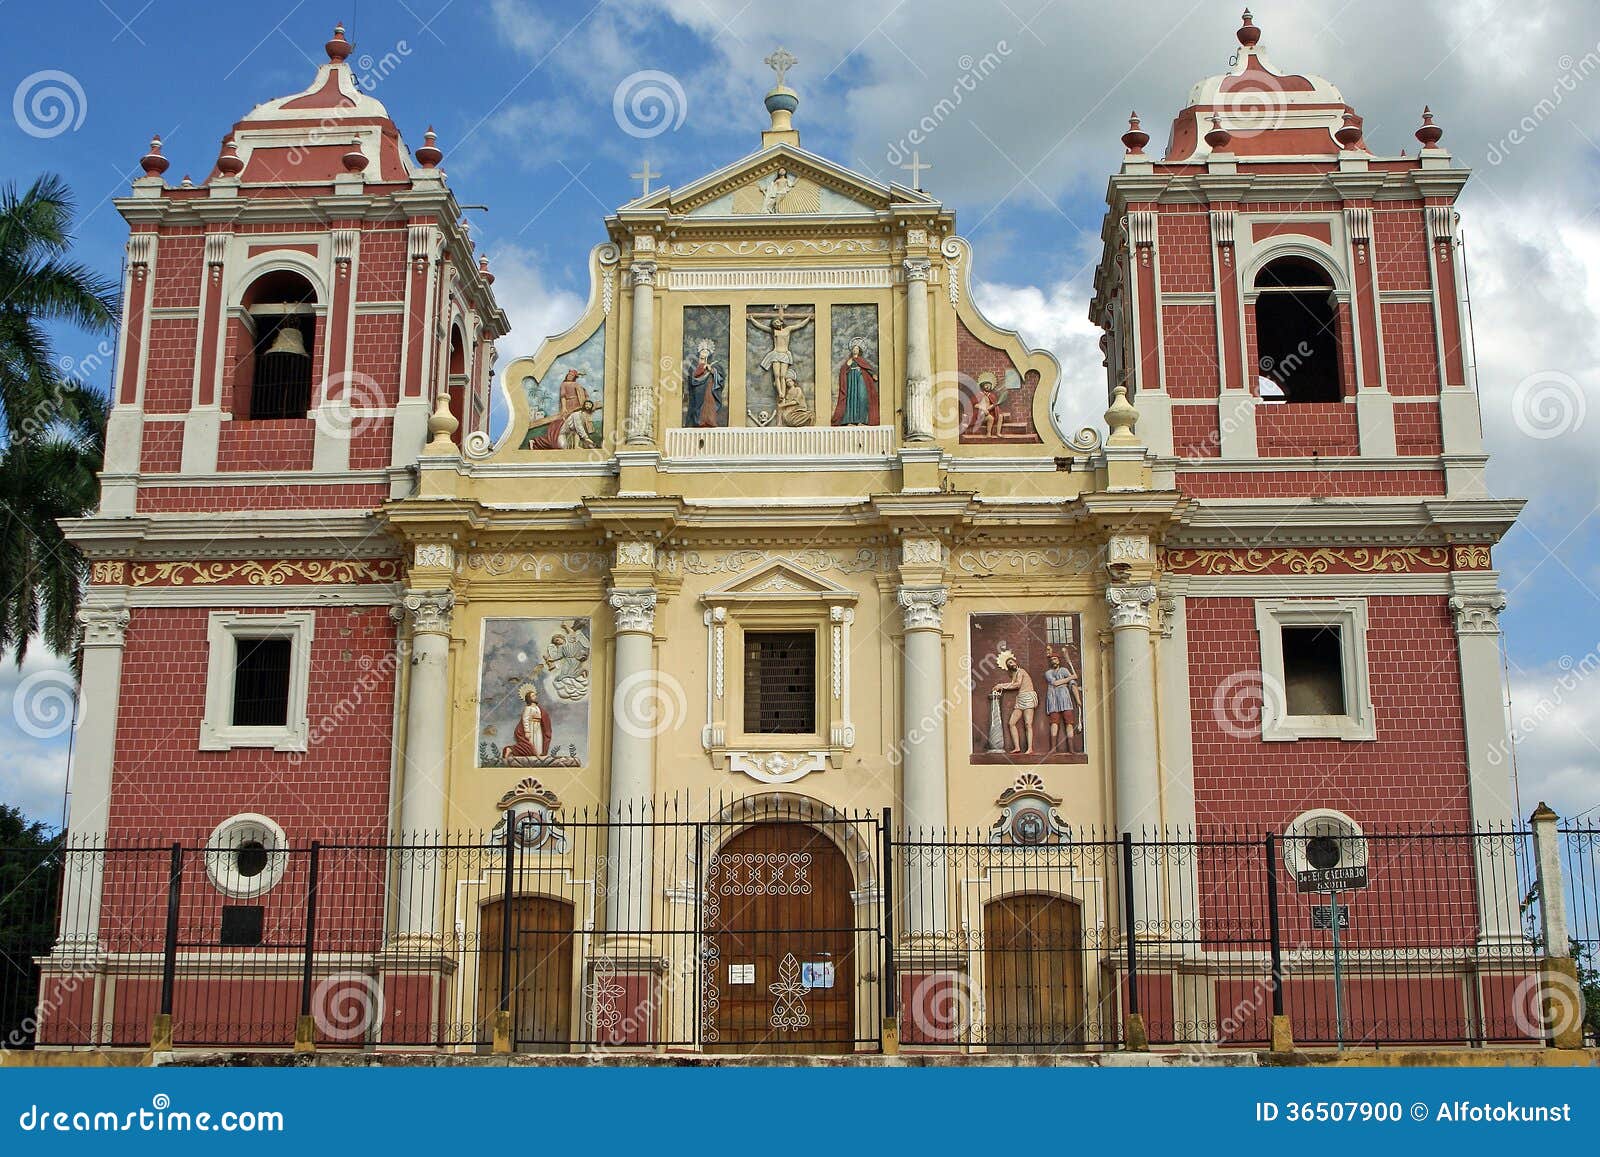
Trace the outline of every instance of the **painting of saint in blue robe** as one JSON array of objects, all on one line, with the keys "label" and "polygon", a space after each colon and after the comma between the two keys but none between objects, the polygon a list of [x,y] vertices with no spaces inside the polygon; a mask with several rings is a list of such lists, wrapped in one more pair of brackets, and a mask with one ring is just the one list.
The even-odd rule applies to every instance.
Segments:
[{"label": "painting of saint in blue robe", "polygon": [[696,428],[725,427],[728,423],[728,391],[726,355],[728,339],[729,312],[727,307],[687,307],[684,311],[683,339],[684,343],[682,388],[684,401],[683,426]]}]

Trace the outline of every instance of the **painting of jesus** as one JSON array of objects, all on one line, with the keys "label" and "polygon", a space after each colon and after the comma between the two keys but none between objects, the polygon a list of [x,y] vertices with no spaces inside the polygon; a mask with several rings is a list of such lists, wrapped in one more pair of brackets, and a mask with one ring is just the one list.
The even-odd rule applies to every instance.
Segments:
[{"label": "painting of jesus", "polygon": [[974,614],[970,618],[972,763],[1028,764],[1085,762],[1084,698],[1079,615],[1054,613],[1025,614]]}]

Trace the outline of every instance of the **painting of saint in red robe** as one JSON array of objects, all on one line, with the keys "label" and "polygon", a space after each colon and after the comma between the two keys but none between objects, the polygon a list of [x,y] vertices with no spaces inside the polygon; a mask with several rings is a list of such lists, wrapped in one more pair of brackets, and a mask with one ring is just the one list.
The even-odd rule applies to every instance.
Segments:
[{"label": "painting of saint in red robe", "polygon": [[831,424],[835,426],[850,425],[864,425],[875,426],[879,424],[879,401],[876,369],[867,358],[863,343],[856,340],[850,344],[849,353],[839,370],[837,398]]},{"label": "painting of saint in red robe", "polygon": [[531,684],[524,684],[519,690],[523,703],[518,722],[515,728],[513,743],[503,749],[502,758],[508,762],[514,758],[543,758],[550,753],[552,730],[550,716],[539,703],[537,688]]}]

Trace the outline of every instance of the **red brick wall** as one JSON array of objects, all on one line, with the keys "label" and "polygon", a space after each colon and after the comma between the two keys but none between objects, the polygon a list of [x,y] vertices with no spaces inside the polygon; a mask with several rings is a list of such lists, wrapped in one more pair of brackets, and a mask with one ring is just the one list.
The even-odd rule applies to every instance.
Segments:
[{"label": "red brick wall", "polygon": [[1177,456],[1187,458],[1217,457],[1220,453],[1220,440],[1218,411],[1215,403],[1179,404],[1172,407],[1172,420],[1174,451]]},{"label": "red brick wall", "polygon": [[1440,407],[1437,400],[1398,404],[1394,407],[1397,452],[1402,455],[1429,455],[1442,453],[1443,447]]},{"label": "red brick wall", "polygon": [[1391,302],[1382,305],[1383,345],[1386,378],[1390,391],[1397,396],[1413,396],[1437,394],[1439,390],[1438,355],[1432,304],[1425,302]]},{"label": "red brick wall", "polygon": [[180,469],[184,428],[183,421],[147,421],[143,425],[140,461],[140,470],[148,472],[175,472]]},{"label": "red brick wall", "polygon": [[1238,471],[1180,471],[1177,475],[1178,490],[1192,497],[1209,498],[1416,496],[1442,495],[1444,491],[1443,473],[1436,469],[1400,470],[1287,470],[1269,473]]},{"label": "red brick wall", "polygon": [[1209,292],[1213,290],[1211,237],[1208,212],[1159,212],[1157,243],[1159,254],[1159,287],[1162,292]]},{"label": "red brick wall", "polygon": [[1458,652],[1445,596],[1377,596],[1368,599],[1368,661],[1377,739],[1371,743],[1316,739],[1277,744],[1229,733],[1242,728],[1215,705],[1230,676],[1259,675],[1261,656],[1252,598],[1190,598],[1186,606],[1197,819],[1202,827],[1219,825],[1263,827],[1281,831],[1299,812],[1316,807],[1338,808],[1364,824],[1467,824],[1470,820]]},{"label": "red brick wall", "polygon": [[1373,210],[1373,252],[1380,291],[1431,291],[1429,267],[1429,249],[1420,201],[1413,206],[1396,208],[1384,207]]},{"label": "red brick wall", "polygon": [[[311,469],[315,431],[315,420],[307,418],[284,419],[255,421],[237,419],[222,424],[219,437],[217,468],[219,472],[238,471],[258,471],[279,472]],[[307,494],[308,499],[314,499],[314,494]]]},{"label": "red brick wall", "polygon": [[1325,403],[1271,404],[1256,407],[1258,454],[1263,457],[1355,456],[1359,454],[1359,429],[1354,406],[1341,402]]},{"label": "red brick wall", "polygon": [[382,484],[318,485],[275,484],[260,486],[219,484],[200,487],[141,486],[137,496],[139,512],[178,511],[236,511],[318,508],[327,509],[375,509],[388,499],[388,487]]},{"label": "red brick wall", "polygon": [[1215,306],[1209,305],[1166,305],[1162,311],[1165,365],[1164,373],[1167,390],[1175,398],[1217,398],[1220,373]]},{"label": "red brick wall", "polygon": [[150,321],[144,390],[144,408],[147,413],[186,413],[191,409],[194,387],[193,377],[197,330],[196,318],[154,318]]},{"label": "red brick wall", "polygon": [[[252,748],[213,753],[197,750],[205,700],[209,611],[204,608],[139,608],[132,611],[124,652],[108,836],[111,842],[142,839],[203,840],[220,821],[239,812],[260,812],[277,821],[294,844],[336,835],[382,840],[386,830],[391,762],[395,627],[385,607],[317,607],[307,707],[314,741],[303,755]],[[372,671],[380,674],[376,691],[357,686],[373,679]]]}]

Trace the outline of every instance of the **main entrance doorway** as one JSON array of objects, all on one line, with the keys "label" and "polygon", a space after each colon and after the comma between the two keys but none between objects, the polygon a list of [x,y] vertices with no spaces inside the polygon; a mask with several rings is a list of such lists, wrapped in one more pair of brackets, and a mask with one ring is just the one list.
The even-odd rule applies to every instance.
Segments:
[{"label": "main entrance doorway", "polygon": [[1049,1051],[1083,1043],[1084,980],[1081,915],[1078,905],[1069,899],[1045,894],[1019,894],[993,900],[984,907],[983,955],[987,1045],[1009,1051]]},{"label": "main entrance doorway", "polygon": [[[566,1052],[572,1037],[573,968],[573,905],[563,900],[541,896],[514,897],[510,903],[511,1001],[513,1044],[521,1051]],[[508,905],[502,899],[485,904],[481,911],[478,998],[480,1042],[490,1040],[501,994],[503,934]]]},{"label": "main entrance doorway", "polygon": [[709,861],[702,909],[706,938],[702,961],[702,1035],[705,1049],[722,1052],[836,1053],[853,1051],[856,1039],[855,1016],[858,930],[849,862],[831,838],[806,822],[759,822],[730,839]]}]

